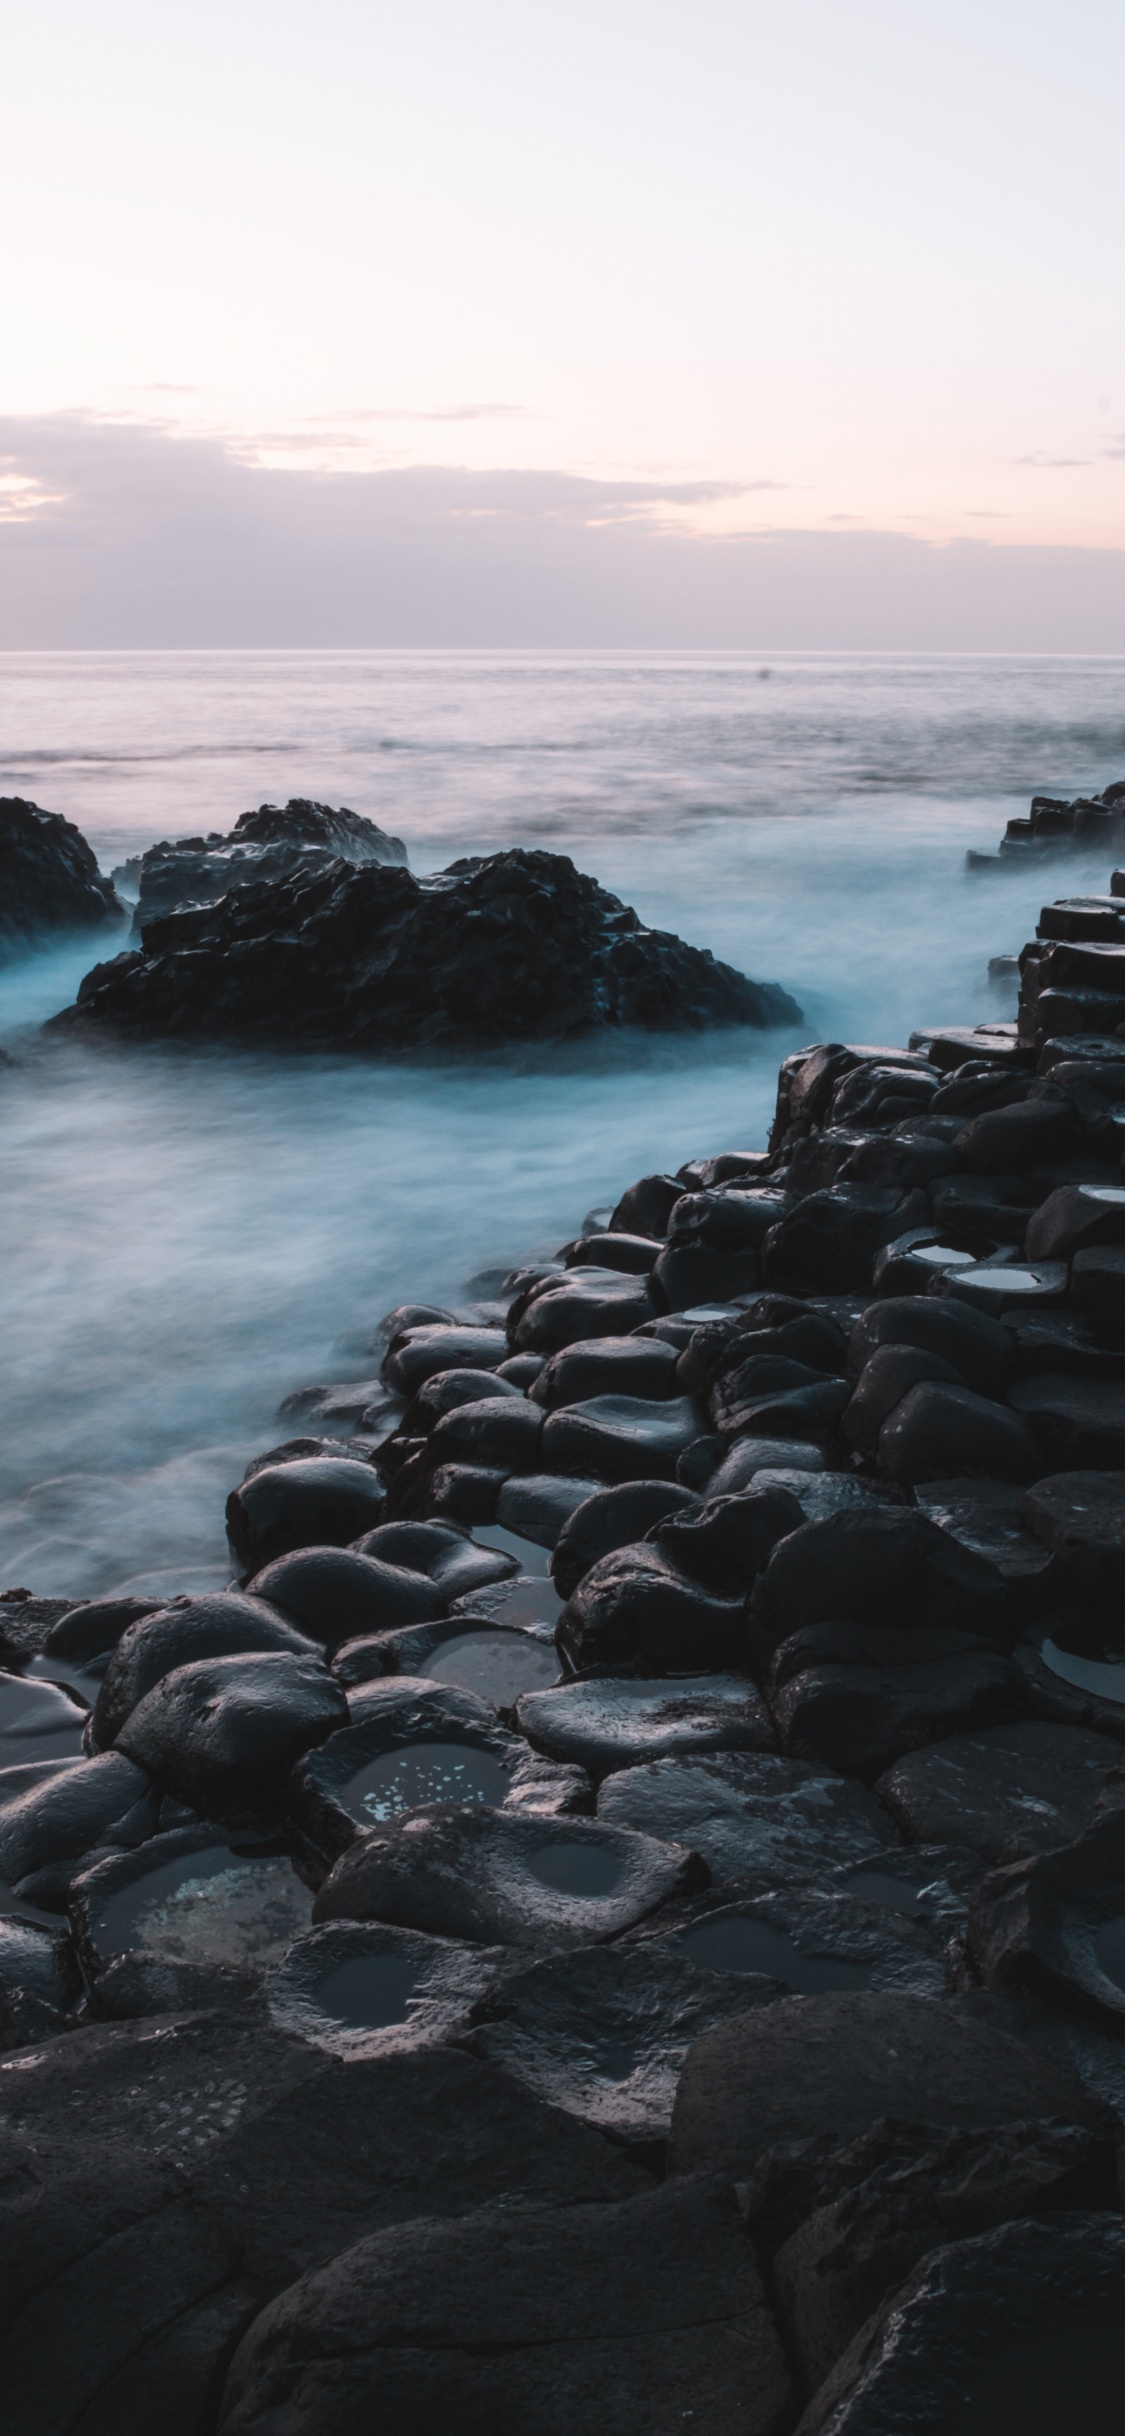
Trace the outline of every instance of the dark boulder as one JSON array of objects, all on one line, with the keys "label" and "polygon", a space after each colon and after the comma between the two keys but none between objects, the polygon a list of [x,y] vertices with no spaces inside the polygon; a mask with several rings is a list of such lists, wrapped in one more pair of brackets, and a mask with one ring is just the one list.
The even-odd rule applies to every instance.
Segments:
[{"label": "dark boulder", "polygon": [[494,1327],[461,1325],[425,1320],[407,1325],[391,1337],[383,1363],[383,1376],[390,1387],[411,1398],[429,1379],[439,1374],[471,1368],[488,1374],[497,1370],[509,1351],[505,1330]]},{"label": "dark boulder", "polygon": [[1054,1191],[1028,1221],[1025,1248],[1029,1260],[1068,1261],[1078,1252],[1092,1246],[1125,1245],[1125,1189],[1115,1186],[1065,1185]]},{"label": "dark boulder", "polygon": [[685,1188],[679,1178],[656,1172],[640,1179],[625,1192],[613,1211],[609,1222],[611,1230],[640,1234],[648,1239],[661,1238],[665,1235],[670,1214]]},{"label": "dark boulder", "polygon": [[70,1767],[35,1784],[0,1809],[0,1879],[32,1903],[54,1907],[62,1902],[81,1857],[100,1847],[137,1845],[155,1832],[159,1802],[150,1774],[123,1754],[111,1752]]},{"label": "dark boulder", "polygon": [[873,1459],[878,1449],[880,1430],[910,1389],[927,1380],[958,1386],[963,1384],[953,1365],[936,1354],[913,1346],[887,1343],[878,1347],[865,1364],[841,1422],[841,1433],[850,1447],[863,1456]]},{"label": "dark boulder", "polygon": [[607,1821],[688,1846],[705,1860],[715,1882],[744,1878],[761,1887],[791,1881],[818,1884],[832,1867],[873,1856],[895,1841],[890,1821],[870,1793],[836,1775],[763,1752],[720,1750],[662,1757],[614,1771],[600,1788],[596,1815]]},{"label": "dark boulder", "polygon": [[1120,1744],[1104,1735],[1075,1727],[1032,1720],[996,1726],[986,1731],[960,1734],[900,1759],[880,1780],[877,1790],[890,1813],[910,1841],[967,1846],[996,1862],[1007,1862],[1070,1842],[1091,1824],[1105,1788],[1121,1760]]},{"label": "dark boulder", "polygon": [[1009,2123],[1037,2115],[1101,2127],[1101,2111],[1088,2100],[1072,2070],[1005,2031],[1006,2011],[1001,1999],[973,1999],[973,2006],[910,1994],[843,1991],[792,1997],[707,2033],[688,2053],[677,2096],[670,2159],[673,2173],[721,2172],[741,2179],[776,2144],[830,2133],[836,2141],[860,2135],[886,2115],[955,2128]]},{"label": "dark boulder", "polygon": [[965,1387],[930,1380],[910,1387],[880,1427],[877,1458],[879,1471],[890,1479],[908,1483],[948,1478],[955,1467],[1017,1483],[1035,1477],[1042,1460],[1033,1431],[1022,1416]]},{"label": "dark boulder", "polygon": [[605,1394],[549,1412],[542,1428],[542,1457],[545,1468],[603,1480],[610,1485],[675,1477],[679,1460],[701,1435],[703,1425],[698,1409],[691,1398],[671,1397],[658,1401],[645,1397]]},{"label": "dark boulder", "polygon": [[699,1502],[693,1491],[672,1481],[641,1478],[598,1490],[577,1507],[558,1535],[551,1561],[552,1577],[561,1596],[567,1599],[589,1568],[605,1555],[642,1539],[651,1527],[666,1516],[693,1510]]},{"label": "dark boulder", "polygon": [[535,1961],[522,1970],[511,1971],[474,2005],[474,2024],[466,2041],[472,2052],[508,2074],[541,2099],[656,2158],[670,2128],[676,2084],[688,2045],[718,2022],[772,1999],[777,1990],[769,1979],[740,1972],[700,1971],[666,1940],[644,1935],[641,1943],[591,1947]]},{"label": "dark boulder", "polygon": [[157,1611],[164,1604],[159,1600],[124,1595],[85,1602],[69,1610],[48,1630],[44,1643],[44,1653],[52,1658],[61,1658],[78,1667],[86,1667],[112,1650],[130,1625]]},{"label": "dark boulder", "polygon": [[747,1649],[744,1595],[722,1596],[706,1589],[681,1570],[657,1546],[643,1545],[623,1548],[599,1560],[583,1577],[564,1608],[557,1629],[558,1647],[573,1671],[644,1675],[699,1672],[744,1664]]},{"label": "dark boulder", "polygon": [[804,1626],[838,1619],[900,1627],[925,1625],[988,1633],[1002,1627],[1005,1589],[997,1568],[955,1541],[924,1516],[897,1508],[872,1506],[863,1510],[847,1510],[802,1527],[778,1544],[753,1591],[753,1618],[759,1646],[778,1643]]},{"label": "dark boulder", "polygon": [[509,1319],[509,1337],[513,1349],[551,1355],[572,1344],[601,1337],[620,1338],[653,1317],[657,1308],[650,1294],[647,1281],[611,1270],[580,1268],[567,1272],[561,1282],[552,1277],[532,1290],[527,1300],[516,1298]]},{"label": "dark boulder", "polygon": [[313,1641],[264,1597],[228,1592],[188,1599],[131,1624],[113,1650],[100,1688],[91,1723],[91,1741],[98,1750],[113,1747],[122,1726],[140,1699],[173,1670],[198,1660],[257,1652],[285,1652],[310,1659],[320,1654]]},{"label": "dark boulder", "polygon": [[548,1359],[529,1391],[531,1402],[549,1411],[604,1395],[620,1395],[635,1399],[665,1400],[677,1394],[677,1350],[654,1339],[629,1336],[578,1341]]},{"label": "dark boulder", "polygon": [[675,1897],[694,1892],[708,1880],[704,1864],[684,1848],[584,1819],[533,1816],[513,1810],[461,1805],[422,1807],[359,1838],[337,1862],[314,1902],[314,1922],[343,1918],[376,1919],[436,1935],[531,1947],[581,1946],[617,1936]]},{"label": "dark boulder", "polygon": [[1050,1997],[1094,2014],[1119,2031],[1125,2021],[1125,1810],[1115,1808],[1098,1818],[1070,1844],[1033,1855],[987,1877],[976,1891],[970,1911],[968,1944],[984,1985]]},{"label": "dark boulder", "polygon": [[1033,2122],[945,2134],[938,2127],[886,2125],[834,2155],[831,2164],[844,2181],[840,2194],[824,2201],[785,2242],[774,2260],[773,2279],[784,2327],[807,2393],[813,2393],[885,2298],[931,2250],[1029,2216],[1116,2207],[1115,2157],[1110,2141],[1077,2124]]},{"label": "dark boulder", "polygon": [[0,959],[16,953],[54,935],[124,924],[125,913],[112,882],[100,875],[95,856],[76,825],[21,798],[0,798]]},{"label": "dark boulder", "polygon": [[1087,1470],[1125,1469],[1125,1382],[1077,1377],[1070,1374],[1044,1373],[1016,1381],[1009,1394],[1014,1409],[1026,1418],[1046,1464],[1056,1468]]},{"label": "dark boulder", "polygon": [[297,1549],[320,1545],[346,1545],[374,1527],[380,1519],[385,1490],[377,1472],[366,1463],[312,1458],[269,1467],[247,1479],[227,1497],[226,1527],[235,1558],[247,1574],[255,1574],[272,1560]]},{"label": "dark boulder", "polygon": [[[793,1756],[872,1779],[901,1754],[949,1737],[1023,1716],[1028,1694],[1020,1669],[993,1649],[967,1648],[915,1659],[912,1645],[923,1636],[906,1631],[882,1631],[883,1663],[866,1662],[862,1642],[854,1657],[845,1649],[856,1628],[822,1627],[796,1636],[776,1654],[792,1670],[769,1697],[782,1748]],[[830,1636],[846,1643],[837,1659],[800,1645],[825,1642]]]},{"label": "dark boulder", "polygon": [[402,841],[385,833],[377,824],[345,808],[336,809],[304,799],[292,799],[283,807],[265,804],[240,816],[231,832],[163,842],[147,850],[140,862],[134,932],[140,936],[151,921],[176,910],[215,904],[231,890],[285,879],[300,869],[311,875],[342,859],[351,865],[406,865],[407,855]]},{"label": "dark boulder", "polygon": [[751,1488],[746,1493],[710,1499],[702,1505],[663,1517],[647,1533],[684,1571],[721,1592],[749,1592],[777,1542],[803,1526],[805,1516],[796,1496],[784,1488]]},{"label": "dark boulder", "polygon": [[1044,1484],[1024,1493],[1016,1484],[986,1478],[958,1476],[915,1487],[915,1503],[929,1519],[971,1551],[995,1565],[1006,1583],[1009,1614],[1020,1621],[1038,1614],[1057,1600],[1065,1574],[1044,1533],[1039,1537],[1029,1525],[1029,1500],[1035,1500]]},{"label": "dark boulder", "polygon": [[972,1119],[956,1137],[954,1147],[965,1170],[979,1173],[1016,1171],[1067,1158],[1083,1147],[1080,1127],[1067,1100],[1062,1098],[1026,1101],[986,1112]]},{"label": "dark boulder", "polygon": [[348,1703],[350,1721],[300,1760],[290,1781],[289,1809],[316,1852],[332,1862],[365,1831],[427,1805],[481,1803],[547,1816],[590,1807],[591,1791],[581,1769],[556,1765],[532,1753],[523,1738],[504,1730],[489,1702],[463,1690],[396,1673],[354,1689]]},{"label": "dark boulder", "polygon": [[444,1605],[499,1582],[518,1571],[518,1559],[507,1550],[474,1544],[467,1531],[453,1524],[426,1521],[381,1524],[355,1542],[355,1552],[377,1560],[389,1568],[427,1576],[439,1590]]},{"label": "dark boulder", "polygon": [[562,1474],[543,1473],[508,1477],[498,1496],[496,1518],[501,1527],[541,1548],[553,1549],[572,1516],[600,1488],[597,1480]]},{"label": "dark boulder", "polygon": [[869,2436],[908,2428],[918,2436],[996,2436],[1008,2428],[1024,2436],[1055,2436],[1058,2430],[1080,2425],[1084,2436],[1116,2436],[1125,2363],[1125,2231],[1114,2217],[1078,2213],[1006,2224],[994,2231],[931,2251],[867,2323],[808,2405],[796,2436]]},{"label": "dark boulder", "polygon": [[364,2241],[283,2295],[249,2328],[229,2372],[220,2420],[223,2436],[273,2436],[283,2420],[291,2436],[368,2436],[373,2426],[485,2436],[519,2427],[528,2436],[560,2436],[563,2429],[600,2429],[608,2436],[661,2436],[694,2416],[717,2436],[775,2436],[789,2407],[788,2377],[732,2190],[707,2183],[599,2208],[486,2209],[455,2224],[429,2221]]},{"label": "dark boulder", "polygon": [[576,1763],[596,1779],[649,1762],[713,1752],[755,1752],[772,1750],[773,1738],[769,1717],[753,1685],[742,1675],[714,1674],[653,1681],[597,1678],[526,1693],[516,1702],[516,1724],[532,1745],[558,1760]]},{"label": "dark boulder", "polygon": [[578,1238],[567,1251],[564,1265],[568,1267],[591,1264],[615,1268],[626,1274],[647,1275],[651,1273],[661,1250],[660,1240],[654,1237],[612,1230],[596,1229]]},{"label": "dark boulder", "polygon": [[170,911],[145,922],[141,951],[95,969],[84,979],[75,1008],[55,1020],[70,1029],[104,1029],[134,1037],[231,1038],[380,1052],[410,1047],[574,1037],[608,1026],[690,1031],[717,1024],[766,1027],[800,1020],[794,1001],[773,984],[757,984],[670,935],[646,930],[633,913],[563,856],[518,848],[417,879],[400,865],[355,865],[341,857],[233,888],[216,902]]},{"label": "dark boulder", "polygon": [[276,1814],[286,1777],[302,1753],[347,1723],[348,1709],[343,1690],[319,1661],[273,1652],[261,1655],[221,1657],[180,1666],[140,1699],[118,1734],[117,1749],[145,1769],[167,1791],[205,1817],[235,1821]]},{"label": "dark boulder", "polygon": [[810,1193],[768,1234],[762,1256],[762,1273],[770,1285],[828,1294],[870,1285],[875,1255],[884,1245],[908,1229],[925,1221],[929,1214],[925,1195],[920,1189],[902,1194],[892,1189],[848,1185]]},{"label": "dark boulder", "polygon": [[1119,1471],[1075,1471],[1044,1477],[1024,1493],[1020,1509],[1035,1538],[1054,1556],[1072,1598],[1094,1606],[1119,1606],[1125,1598],[1125,1479]]},{"label": "dark boulder", "polygon": [[1071,1274],[1071,1296],[1075,1305],[1096,1327],[1106,1332],[1116,1346],[1120,1346],[1125,1332],[1125,1246],[1104,1245],[1081,1250],[1074,1257]]},{"label": "dark boulder", "polygon": [[443,1415],[428,1437],[427,1461],[435,1471],[443,1464],[463,1464],[510,1474],[540,1470],[540,1445],[543,1433],[543,1415],[527,1398],[503,1396],[461,1405]]},{"label": "dark boulder", "polygon": [[355,1637],[431,1620],[443,1613],[448,1599],[427,1574],[387,1563],[349,1548],[304,1548],[277,1559],[249,1582],[247,1595],[265,1601],[291,1619],[300,1631],[330,1650]]},{"label": "dark boulder", "polygon": [[1016,1369],[1015,1348],[1010,1331],[997,1321],[964,1305],[914,1295],[888,1298],[871,1303],[853,1328],[848,1349],[848,1367],[857,1378],[878,1348],[890,1345],[911,1346],[942,1358],[977,1395],[1002,1396]]}]

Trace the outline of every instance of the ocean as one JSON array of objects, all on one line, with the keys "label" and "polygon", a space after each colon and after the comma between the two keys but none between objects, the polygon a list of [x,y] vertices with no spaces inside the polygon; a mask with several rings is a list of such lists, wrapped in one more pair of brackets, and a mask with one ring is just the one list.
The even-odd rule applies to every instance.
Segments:
[{"label": "ocean", "polygon": [[416,871],[523,841],[569,854],[656,923],[793,992],[806,1015],[799,1031],[400,1063],[87,1048],[43,1042],[38,1026],[70,999],[95,953],[88,942],[49,949],[0,971],[0,1041],[16,1062],[0,1075],[0,1585],[58,1594],[202,1589],[229,1578],[221,1512],[247,1456],[295,1432],[276,1408],[295,1387],[370,1373],[362,1346],[385,1309],[402,1299],[466,1300],[475,1272],[556,1246],[637,1175],[708,1150],[760,1145],[770,1118],[778,1059],[806,1039],[903,1042],[914,1025],[1009,1015],[1012,1002],[987,981],[988,957],[1020,947],[1044,897],[1107,886],[1099,861],[967,875],[965,848],[990,848],[1032,792],[1089,792],[1125,775],[1125,662],[1113,660],[714,654],[158,653],[5,654],[0,661],[0,793],[24,795],[80,824],[106,869],[158,839],[229,827],[250,805],[300,795],[352,806],[403,837]]}]

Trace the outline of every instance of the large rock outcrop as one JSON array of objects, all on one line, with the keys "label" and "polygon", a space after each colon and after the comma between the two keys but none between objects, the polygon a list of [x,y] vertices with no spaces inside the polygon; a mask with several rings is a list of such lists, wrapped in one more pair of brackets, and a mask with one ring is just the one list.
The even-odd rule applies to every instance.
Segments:
[{"label": "large rock outcrop", "polygon": [[516,849],[419,879],[400,866],[354,866],[338,858],[319,870],[301,867],[288,878],[236,888],[212,905],[172,913],[144,924],[141,950],[95,968],[83,981],[76,1006],[53,1020],[66,1028],[107,1030],[135,1037],[207,1037],[376,1051],[423,1046],[564,1038],[625,1025],[672,1031],[727,1024],[762,1028],[801,1021],[796,1003],[777,985],[756,983],[672,935],[647,929],[633,912],[562,855]]},{"label": "large rock outcrop", "polygon": [[132,928],[139,936],[150,921],[180,908],[214,904],[233,888],[284,879],[299,868],[317,871],[340,857],[355,865],[406,865],[406,846],[368,819],[344,807],[337,809],[304,799],[292,799],[283,807],[265,804],[240,816],[230,834],[216,833],[153,845],[141,858],[137,875],[138,899]]},{"label": "large rock outcrop", "polygon": [[92,850],[75,824],[22,798],[0,798],[0,960],[65,932],[106,927],[124,921],[124,912],[111,881],[101,876]]}]

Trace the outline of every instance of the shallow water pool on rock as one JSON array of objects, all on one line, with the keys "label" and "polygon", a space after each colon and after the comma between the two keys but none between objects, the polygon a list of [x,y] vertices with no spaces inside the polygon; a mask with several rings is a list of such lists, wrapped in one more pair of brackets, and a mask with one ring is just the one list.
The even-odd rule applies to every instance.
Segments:
[{"label": "shallow water pool on rock", "polygon": [[700,1922],[683,1932],[677,1941],[682,1954],[696,1966],[723,1972],[755,1973],[778,1979],[796,1993],[809,1994],[827,1990],[867,1988],[871,1983],[871,1969],[835,1957],[802,1953],[788,1933],[767,1922],[740,1913]]},{"label": "shallow water pool on rock", "polygon": [[500,1805],[511,1791],[511,1770],[492,1754],[463,1743],[433,1741],[383,1753],[361,1768],[337,1795],[360,1824],[382,1822],[425,1804],[472,1802]]},{"label": "shallow water pool on rock", "polygon": [[241,1850],[190,1829],[155,1838],[139,1851],[99,1862],[72,1889],[72,1909],[78,1940],[88,1965],[97,1972],[117,1955],[139,1949],[179,1962],[218,1965],[237,1971],[260,1969],[276,1959],[309,1922],[312,1898],[285,1854]]}]

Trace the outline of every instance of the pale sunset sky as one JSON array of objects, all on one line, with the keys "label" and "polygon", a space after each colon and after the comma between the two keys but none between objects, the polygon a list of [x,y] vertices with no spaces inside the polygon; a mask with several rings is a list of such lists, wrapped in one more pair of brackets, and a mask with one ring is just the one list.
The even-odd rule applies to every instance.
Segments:
[{"label": "pale sunset sky", "polygon": [[144,641],[170,641],[450,641],[597,640],[611,601],[624,639],[767,641],[913,641],[982,648],[1028,645],[1049,648],[1122,649],[1125,640],[1125,344],[1122,333],[1124,10],[1098,0],[392,0],[8,1],[0,108],[0,643]]}]

